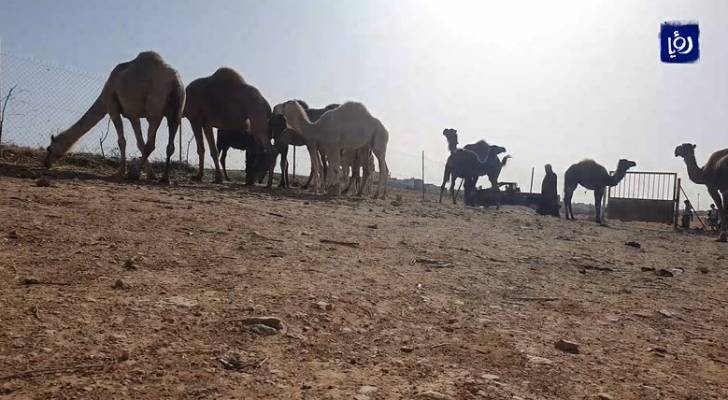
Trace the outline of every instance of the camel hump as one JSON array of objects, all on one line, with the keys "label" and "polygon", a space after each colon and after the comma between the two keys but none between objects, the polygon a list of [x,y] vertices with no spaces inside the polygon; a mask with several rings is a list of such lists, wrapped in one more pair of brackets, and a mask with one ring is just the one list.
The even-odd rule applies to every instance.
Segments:
[{"label": "camel hump", "polygon": [[136,60],[143,61],[148,61],[159,62],[164,63],[164,61],[160,54],[154,51],[149,50],[151,51],[145,51],[141,52],[137,55]]},{"label": "camel hump", "polygon": [[214,72],[212,76],[214,79],[222,82],[239,83],[246,83],[242,75],[235,70],[229,67],[221,67]]}]

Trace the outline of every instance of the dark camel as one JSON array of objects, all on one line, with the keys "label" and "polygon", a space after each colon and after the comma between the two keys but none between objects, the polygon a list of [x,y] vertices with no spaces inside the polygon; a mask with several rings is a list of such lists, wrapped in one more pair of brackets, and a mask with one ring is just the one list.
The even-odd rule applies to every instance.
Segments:
[{"label": "dark camel", "polygon": [[578,163],[574,164],[567,169],[564,176],[564,202],[566,218],[575,220],[571,203],[574,190],[580,185],[590,190],[594,191],[596,215],[596,222],[601,224],[601,202],[606,186],[615,187],[624,177],[628,169],[636,166],[635,162],[624,159],[620,159],[618,163],[616,171],[614,175],[610,175],[604,167],[592,160],[585,160]]},{"label": "dark camel", "polygon": [[[269,121],[271,117],[271,107],[262,95],[259,90],[245,82],[241,75],[232,69],[223,67],[219,69],[211,76],[197,79],[191,82],[186,89],[187,99],[183,115],[190,121],[196,140],[199,159],[199,170],[194,179],[201,180],[204,170],[204,152],[203,131],[208,143],[215,167],[214,183],[222,183],[223,179],[218,159],[218,153],[213,132],[213,128],[245,131],[249,123],[251,134],[267,154],[274,154],[270,139]],[[274,164],[272,161],[268,167],[269,176],[267,186],[271,188]]]},{"label": "dark camel", "polygon": [[721,225],[721,229],[718,242],[728,242],[728,149],[718,150],[711,155],[706,163],[702,168],[697,165],[694,151],[696,146],[694,144],[686,143],[679,146],[675,149],[675,155],[683,158],[688,170],[688,176],[693,183],[705,185],[715,204],[719,211],[719,216]]}]

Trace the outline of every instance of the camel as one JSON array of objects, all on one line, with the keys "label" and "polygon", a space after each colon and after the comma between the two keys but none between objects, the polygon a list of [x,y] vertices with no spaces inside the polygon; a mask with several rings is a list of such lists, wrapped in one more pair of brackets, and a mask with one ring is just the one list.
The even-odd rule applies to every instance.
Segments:
[{"label": "camel", "polygon": [[[306,139],[310,156],[313,161],[317,159],[315,148],[312,144],[316,144],[321,153],[328,162],[328,175],[333,183],[335,194],[339,195],[341,191],[340,173],[341,169],[341,151],[358,149],[368,145],[378,160],[380,177],[377,191],[374,197],[386,198],[388,170],[386,163],[386,152],[389,134],[381,122],[370,114],[362,103],[352,102],[347,102],[336,108],[324,113],[316,123],[311,122],[300,103],[295,100],[291,100],[276,106],[276,111],[286,117],[287,125],[299,133]],[[317,189],[322,187],[321,176],[321,167],[318,162],[311,162],[314,169],[314,185]],[[357,195],[361,195],[362,190],[366,183],[368,176],[366,169]]]},{"label": "camel", "polygon": [[451,183],[450,189],[453,201],[453,204],[457,204],[454,187],[457,178],[463,178],[465,185],[465,204],[469,205],[478,178],[483,175],[488,166],[488,159],[494,155],[506,150],[502,147],[493,145],[490,150],[486,155],[485,159],[481,159],[476,153],[470,150],[462,149],[457,149],[451,153],[446,163],[441,189],[439,202],[442,202],[442,197],[445,190],[445,186],[449,179]]},{"label": "camel", "polygon": [[694,150],[697,145],[686,143],[677,147],[674,153],[676,157],[682,157],[687,167],[689,177],[692,182],[705,185],[717,208],[718,208],[721,227],[720,235],[717,241],[722,242],[728,242],[728,149],[718,150],[711,155],[705,165],[701,168],[697,164]]},{"label": "camel", "polygon": [[[286,127],[285,117],[276,112],[274,106],[274,114],[271,118],[271,127],[276,149],[281,156],[280,166],[282,179],[279,183],[279,187],[290,187],[288,172],[288,163],[287,158],[289,145],[298,146],[307,146],[306,139],[294,130]],[[323,108],[319,109],[309,107],[307,103],[301,100],[296,100],[304,109],[309,118],[312,122],[316,122],[325,112],[339,107],[339,104],[330,104]],[[308,180],[302,187],[304,190],[308,188],[313,177],[313,165],[314,159],[311,163],[312,165]],[[325,160],[320,160],[325,167]],[[325,169],[324,171],[324,182],[326,177]],[[284,132],[287,128],[288,132]]]},{"label": "camel", "polygon": [[564,203],[566,218],[575,220],[571,203],[574,190],[580,185],[590,190],[594,190],[596,215],[596,222],[601,224],[601,204],[604,191],[607,186],[614,187],[624,178],[628,169],[636,166],[635,162],[621,158],[618,163],[616,171],[614,175],[610,175],[604,167],[592,160],[584,160],[569,167],[564,174]]},{"label": "camel", "polygon": [[[274,154],[270,139],[269,120],[271,116],[271,110],[270,106],[258,89],[247,83],[239,73],[230,68],[222,67],[210,76],[194,80],[186,88],[187,99],[183,115],[190,121],[196,141],[199,160],[199,169],[197,175],[192,179],[201,180],[204,170],[204,152],[203,131],[209,147],[215,167],[214,183],[222,183],[222,178],[213,128],[244,131],[249,123],[251,136],[263,147],[265,154]],[[267,187],[272,187],[273,167],[273,161],[268,167],[269,177]],[[253,184],[248,179],[245,184]]]},{"label": "camel", "polygon": [[[169,139],[166,151],[166,163],[162,181],[169,181],[170,159],[175,150],[174,139],[181,120],[182,111],[185,104],[185,90],[177,71],[165,62],[160,55],[152,51],[147,51],[138,54],[136,58],[128,62],[118,64],[111,72],[99,96],[84,115],[68,129],[56,136],[51,135],[51,140],[44,163],[45,167],[49,168],[108,113],[117,132],[120,155],[120,166],[114,177],[120,179],[126,174],[126,141],[123,130],[122,115],[129,120],[135,133],[138,148],[141,153],[140,172],[144,167],[149,157],[155,148],[156,134],[162,119],[166,117],[169,130]],[[147,142],[143,138],[140,121],[141,118],[146,118],[148,123]],[[139,175],[130,173],[129,178],[135,179]],[[148,176],[154,178],[150,166]]]},{"label": "camel", "polygon": [[[495,149],[483,140],[478,140],[480,141],[466,145],[462,149],[470,150],[476,153],[480,159],[487,160],[488,164],[483,170],[483,174],[488,176],[492,189],[500,192],[500,186],[498,183],[499,176],[503,168],[507,163],[511,156],[507,155],[500,160],[497,155],[507,150],[500,146]],[[458,141],[457,130],[449,128],[443,129],[443,134],[446,138],[448,143],[448,148],[451,154],[458,149],[457,147]],[[492,152],[492,150],[497,150],[500,152]]]},{"label": "camel", "polygon": [[220,162],[225,180],[230,180],[226,170],[226,158],[228,150],[231,148],[242,150],[246,152],[245,160],[246,182],[255,181],[259,176],[261,172],[265,172],[266,168],[266,155],[263,149],[253,137],[253,136],[244,131],[219,129],[218,128],[216,141],[218,153],[220,154]]}]

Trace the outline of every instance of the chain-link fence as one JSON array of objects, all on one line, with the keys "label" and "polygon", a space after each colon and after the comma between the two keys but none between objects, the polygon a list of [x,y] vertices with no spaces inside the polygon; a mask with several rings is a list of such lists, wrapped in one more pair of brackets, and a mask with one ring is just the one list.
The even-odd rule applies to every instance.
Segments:
[{"label": "chain-link fence", "polygon": [[[7,107],[2,138],[2,143],[33,147],[46,147],[49,143],[51,134],[56,134],[71,126],[91,105],[99,95],[107,77],[8,53],[0,53],[0,98],[4,98],[10,89],[14,88]],[[393,178],[421,180],[424,171],[425,182],[437,184],[441,182],[445,161],[431,158],[417,150],[410,152],[395,148],[390,141],[386,160]],[[72,151],[102,154],[108,157],[118,156],[117,135],[107,116],[93,128],[74,146]],[[198,158],[190,126],[187,121],[183,119],[181,139],[174,140],[177,151],[173,159],[188,162],[196,167]],[[168,137],[166,119],[158,129],[156,150],[150,158],[163,160]],[[310,170],[310,160],[304,148],[299,147],[295,153],[296,174],[300,176],[308,175]],[[140,155],[136,147],[131,125],[124,118],[124,129],[127,140],[127,157],[136,157]],[[244,156],[242,152],[231,150],[226,163],[230,169],[243,169]],[[212,163],[206,148],[206,166],[211,167]],[[289,165],[293,165],[293,151],[289,151]],[[146,121],[142,121],[142,127],[146,137]]]}]

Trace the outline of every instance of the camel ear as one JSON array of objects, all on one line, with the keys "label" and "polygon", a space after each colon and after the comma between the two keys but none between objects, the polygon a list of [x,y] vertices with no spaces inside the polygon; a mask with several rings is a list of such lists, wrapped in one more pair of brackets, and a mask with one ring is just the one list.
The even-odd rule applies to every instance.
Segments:
[{"label": "camel ear", "polygon": [[50,138],[52,143],[54,140],[55,142],[55,137],[52,133]]},{"label": "camel ear", "polygon": [[695,149],[696,147],[696,145],[694,144],[692,144],[692,148]]}]

